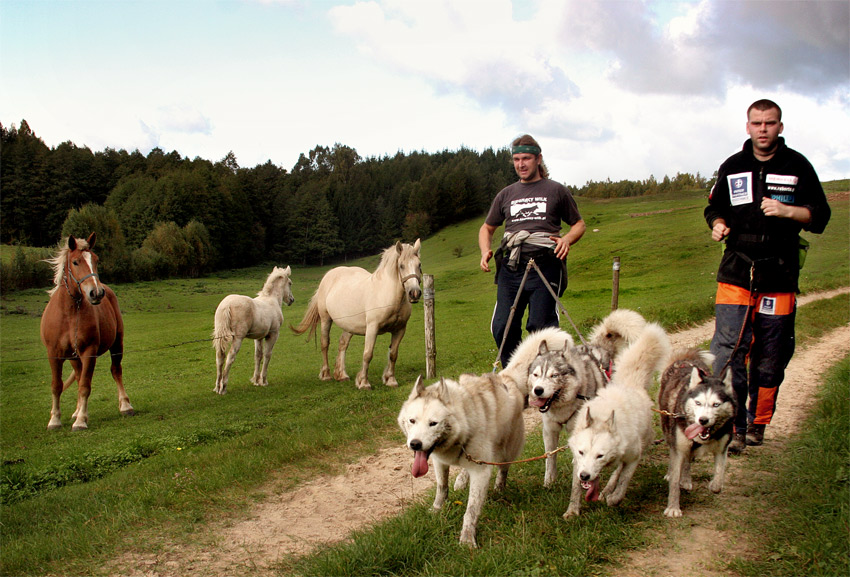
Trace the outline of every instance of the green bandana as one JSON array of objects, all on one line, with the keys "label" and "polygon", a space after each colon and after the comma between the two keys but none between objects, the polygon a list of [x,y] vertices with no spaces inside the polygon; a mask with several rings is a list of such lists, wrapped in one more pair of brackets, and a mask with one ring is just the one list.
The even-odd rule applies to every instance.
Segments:
[{"label": "green bandana", "polygon": [[520,145],[512,147],[512,154],[516,154],[525,153],[532,154],[536,156],[542,153],[539,147],[531,145]]}]

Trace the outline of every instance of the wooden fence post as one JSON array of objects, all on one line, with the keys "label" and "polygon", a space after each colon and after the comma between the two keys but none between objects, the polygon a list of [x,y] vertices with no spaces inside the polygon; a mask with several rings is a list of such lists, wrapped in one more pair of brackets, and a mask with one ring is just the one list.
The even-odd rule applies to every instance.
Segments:
[{"label": "wooden fence post", "polygon": [[620,257],[615,256],[613,260],[613,276],[612,299],[611,310],[617,310],[618,306],[619,281],[620,261]]},{"label": "wooden fence post", "polygon": [[434,279],[433,275],[425,274],[423,278],[424,329],[425,333],[426,363],[426,378],[430,379],[436,377],[436,353],[434,312],[435,308]]}]

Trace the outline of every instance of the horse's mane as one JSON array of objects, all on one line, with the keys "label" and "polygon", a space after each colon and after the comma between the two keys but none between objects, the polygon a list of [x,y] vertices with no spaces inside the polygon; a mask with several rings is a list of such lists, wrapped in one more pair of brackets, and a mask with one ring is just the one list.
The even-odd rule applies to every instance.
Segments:
[{"label": "horse's mane", "polygon": [[274,285],[278,278],[282,278],[286,276],[285,271],[286,269],[278,267],[275,267],[269,275],[266,280],[261,290],[257,296],[272,296]]},{"label": "horse's mane", "polygon": [[[59,242],[56,252],[53,257],[43,260],[53,268],[53,277],[54,287],[47,291],[51,296],[55,293],[62,281],[64,273],[68,255],[71,252],[68,246],[68,237]],[[78,250],[89,250],[89,245],[87,240],[79,238],[76,241]]]},{"label": "horse's mane", "polygon": [[379,264],[373,273],[378,276],[391,267],[394,267],[405,250],[409,250],[409,246],[405,244],[402,244],[403,249],[401,255],[398,251],[395,245],[393,245],[383,250]]}]

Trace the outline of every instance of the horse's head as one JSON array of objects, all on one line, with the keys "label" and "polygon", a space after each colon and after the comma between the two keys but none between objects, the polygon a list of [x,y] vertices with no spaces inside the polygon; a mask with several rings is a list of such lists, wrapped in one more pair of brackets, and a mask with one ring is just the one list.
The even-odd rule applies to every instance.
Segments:
[{"label": "horse's head", "polygon": [[288,306],[292,304],[295,300],[291,290],[292,286],[291,277],[291,268],[292,267],[288,266],[284,269],[276,268],[281,271],[282,276],[284,277],[283,288],[283,300]]},{"label": "horse's head", "polygon": [[291,267],[282,268],[275,266],[269,275],[262,289],[257,296],[263,296],[274,297],[278,299],[284,304],[291,305],[295,300],[291,290],[292,283],[290,278],[291,274]]},{"label": "horse's head", "polygon": [[422,294],[421,285],[421,276],[422,278],[420,255],[420,238],[413,245],[403,244],[397,241],[396,248],[398,252],[398,260],[397,264],[399,277],[410,302],[415,304],[420,299]]},{"label": "horse's head", "polygon": [[105,294],[105,289],[99,281],[99,276],[97,270],[98,257],[92,251],[97,235],[93,232],[86,240],[77,239],[73,236],[69,236],[67,243],[67,252],[65,256],[65,272],[67,273],[66,286],[71,295],[79,299],[85,298],[93,305],[99,305]]}]

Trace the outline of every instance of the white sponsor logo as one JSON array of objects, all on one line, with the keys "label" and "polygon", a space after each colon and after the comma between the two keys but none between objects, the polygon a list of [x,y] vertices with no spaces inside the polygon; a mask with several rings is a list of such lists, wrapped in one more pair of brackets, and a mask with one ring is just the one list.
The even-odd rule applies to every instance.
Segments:
[{"label": "white sponsor logo", "polygon": [[766,183],[771,184],[792,185],[792,186],[797,184],[799,180],[797,176],[788,175],[768,174],[766,177]]},{"label": "white sponsor logo", "polygon": [[730,194],[730,202],[732,206],[736,206],[753,203],[752,175],[751,171],[744,173],[740,173],[726,176]]},{"label": "white sponsor logo", "polygon": [[773,315],[776,311],[776,299],[771,297],[762,297],[760,304],[759,313]]}]

